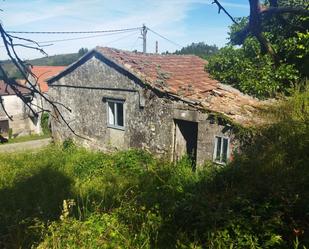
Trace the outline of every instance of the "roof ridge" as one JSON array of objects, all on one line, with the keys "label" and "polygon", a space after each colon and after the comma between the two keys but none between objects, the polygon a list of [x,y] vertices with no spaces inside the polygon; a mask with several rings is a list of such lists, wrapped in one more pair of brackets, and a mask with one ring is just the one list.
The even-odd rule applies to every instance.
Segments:
[{"label": "roof ridge", "polygon": [[145,53],[137,51],[133,51],[125,50],[114,48],[102,46],[96,46],[95,49],[96,51],[101,52],[101,49],[106,50],[104,49],[108,50],[113,51],[126,53],[139,55],[146,56],[152,56],[173,57],[171,56],[178,57],[192,57],[197,58],[199,59],[207,62],[208,61],[196,55],[192,54],[175,54],[169,53],[169,54],[151,53]]},{"label": "roof ridge", "polygon": [[57,65],[59,66],[47,65],[33,65],[30,67],[34,68],[32,67],[67,67],[65,65],[61,66]]}]

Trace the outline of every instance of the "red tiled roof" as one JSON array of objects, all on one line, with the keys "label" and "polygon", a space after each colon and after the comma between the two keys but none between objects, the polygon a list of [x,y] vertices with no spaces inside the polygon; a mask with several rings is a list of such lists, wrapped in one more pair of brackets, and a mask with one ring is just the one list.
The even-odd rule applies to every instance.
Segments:
[{"label": "red tiled roof", "polygon": [[245,126],[262,123],[263,122],[258,114],[258,111],[263,102],[242,93],[230,86],[224,85],[213,79],[205,69],[206,61],[194,55],[170,55],[148,54],[124,51],[105,47],[97,47],[95,50],[110,60],[121,66],[144,82],[161,91],[178,96],[183,99],[193,101],[201,108],[216,112],[221,113],[230,118],[234,121]]},{"label": "red tiled roof", "polygon": [[[2,80],[0,80],[0,96],[13,95],[15,95],[16,94],[14,90],[11,87],[11,86],[6,83]],[[16,86],[16,87],[20,93],[25,94],[30,93],[30,90],[17,85]],[[16,84],[21,84],[19,83],[18,83]]]},{"label": "red tiled roof", "polygon": [[67,67],[63,66],[32,66],[31,71],[37,78],[37,85],[38,85],[41,92],[47,92],[48,90],[48,86],[46,80],[51,77],[59,73],[65,69]]},{"label": "red tiled roof", "polygon": [[144,81],[156,88],[175,94],[185,96],[190,96],[198,92],[208,92],[216,88],[218,81],[212,79],[205,70],[206,61],[194,55],[169,55],[149,54],[130,52],[114,49],[103,47],[97,47],[96,50],[115,62],[121,65]]}]

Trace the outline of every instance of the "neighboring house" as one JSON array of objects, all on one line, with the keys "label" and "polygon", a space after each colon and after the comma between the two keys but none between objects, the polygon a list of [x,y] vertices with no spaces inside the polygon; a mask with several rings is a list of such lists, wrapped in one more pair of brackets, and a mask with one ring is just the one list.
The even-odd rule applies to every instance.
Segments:
[{"label": "neighboring house", "polygon": [[[33,75],[29,74],[28,79],[32,84],[33,85],[37,87],[37,90],[39,90],[41,94],[35,93],[32,102],[33,106],[32,108],[38,113],[38,117],[37,118],[39,121],[37,133],[42,133],[41,122],[41,118],[44,111],[49,110],[49,106],[45,99],[41,96],[43,95],[49,98],[48,95],[48,85],[46,80],[51,77],[57,74],[66,68],[64,67],[66,66],[31,66],[31,71]],[[30,86],[28,82],[28,86]]]},{"label": "neighboring house", "polygon": [[[0,106],[0,134],[5,137],[9,137],[9,131],[11,128],[12,135],[13,137],[24,135],[34,134],[38,134],[42,133],[40,121],[41,117],[41,110],[46,108],[47,110],[48,105],[44,104],[44,100],[38,94],[34,94],[29,90],[20,86],[16,86],[18,90],[22,93],[25,98],[32,102],[32,108],[40,114],[36,117],[19,97],[15,93],[11,87],[7,85],[4,81],[0,81],[0,94],[2,101],[4,107],[8,115],[5,114],[2,106]],[[30,76],[29,79],[37,88],[42,94],[47,94],[48,86],[46,80],[47,79],[65,69],[65,66],[33,66],[31,70],[34,75],[36,75],[36,78]],[[17,80],[18,84],[23,85],[27,84],[25,80]],[[12,119],[12,120],[9,119],[8,114]]]},{"label": "neighboring house", "polygon": [[48,85],[46,80],[54,76],[62,71],[67,67],[64,66],[32,66],[31,68],[31,72],[35,75],[37,79],[35,80],[34,81],[38,87],[41,92],[46,93],[48,90]]},{"label": "neighboring house", "polygon": [[108,151],[132,148],[141,148],[173,160],[178,160],[185,155],[189,155],[199,166],[206,160],[213,160],[218,163],[223,164],[229,160],[238,143],[234,133],[234,124],[246,126],[259,122],[255,113],[260,104],[257,100],[245,95],[230,87],[213,80],[205,70],[206,61],[196,56],[188,55],[163,55],[128,52],[110,48],[97,47],[57,75],[48,80],[50,96],[55,100],[70,108],[71,112],[59,106],[61,113],[75,133],[80,136],[75,136],[61,120],[58,113],[54,109],[54,117],[59,117],[52,120],[52,132],[55,139],[59,142],[71,137],[78,143],[87,147]]},{"label": "neighboring house", "polygon": [[[37,86],[37,89],[43,94],[47,94],[48,90],[48,85],[46,80],[51,77],[57,74],[65,69],[65,66],[33,66],[31,67],[31,71],[35,76],[34,78],[31,74],[29,77],[29,81],[31,81],[33,85]],[[48,106],[45,102],[43,98],[37,94],[36,93],[35,98],[36,104],[40,107],[38,108],[44,109],[48,108]]]},{"label": "neighboring house", "polygon": [[[10,128],[13,136],[26,135],[38,132],[39,126],[38,120],[34,116],[29,110],[21,99],[15,93],[12,88],[8,85],[2,80],[0,80],[0,93],[2,104],[0,107],[0,133],[2,136],[7,138],[9,136],[9,132]],[[31,93],[27,89],[17,86],[16,87],[25,98],[30,101],[32,97]],[[6,115],[5,110],[7,113]]]}]

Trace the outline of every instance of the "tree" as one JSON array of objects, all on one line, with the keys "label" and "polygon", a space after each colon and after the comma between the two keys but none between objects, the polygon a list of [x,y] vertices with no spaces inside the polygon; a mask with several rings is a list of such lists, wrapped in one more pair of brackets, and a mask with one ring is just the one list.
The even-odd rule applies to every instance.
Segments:
[{"label": "tree", "polygon": [[284,63],[281,63],[278,67],[274,68],[272,58],[268,55],[261,55],[259,45],[256,39],[249,37],[241,48],[235,48],[229,45],[223,48],[215,55],[210,59],[207,68],[209,71],[215,78],[223,83],[229,84],[245,93],[261,98],[272,97],[278,92],[284,92],[299,80],[300,76],[298,70],[292,65]]},{"label": "tree", "polygon": [[78,54],[80,57],[87,53],[88,51],[88,49],[86,48],[80,48],[78,52]]},{"label": "tree", "polygon": [[[279,61],[276,51],[269,40],[264,34],[265,28],[270,21],[274,18],[286,24],[287,24],[292,14],[293,20],[295,16],[300,17],[309,17],[309,8],[308,4],[306,0],[266,0],[265,5],[261,4],[260,0],[248,0],[250,5],[250,13],[247,24],[240,29],[237,34],[239,44],[242,44],[247,37],[252,36],[256,38],[259,42],[262,53],[268,53],[271,57],[274,63],[278,65]],[[236,20],[228,13],[218,0],[214,0],[214,3],[219,7],[219,12],[222,10],[228,15],[235,24],[238,24]],[[308,31],[308,25],[307,28]]]},{"label": "tree", "polygon": [[176,49],[175,54],[193,54],[205,59],[208,59],[213,55],[218,52],[219,48],[215,45],[208,45],[203,42],[199,42],[197,43],[192,43],[192,44],[182,48],[183,49],[177,50]]},{"label": "tree", "polygon": [[[264,16],[267,11],[263,12],[264,14],[259,14],[262,21],[259,25],[261,25],[262,35],[267,41],[271,51],[267,49],[255,33],[250,31],[251,13],[249,17],[236,19],[232,18],[234,23],[230,28],[230,41],[228,47],[221,49],[218,54],[211,58],[208,69],[215,78],[223,82],[234,86],[244,92],[260,97],[272,97],[278,91],[284,92],[303,78],[308,77],[308,50],[309,34],[308,36],[309,20],[305,11],[296,12],[296,10],[305,10],[306,6],[302,0],[283,0],[278,3],[277,7],[263,7],[265,10],[271,8],[270,16]],[[236,48],[232,45],[241,45],[241,48]],[[295,9],[295,2],[298,2],[297,7]],[[272,8],[278,8],[278,11],[273,10]],[[291,13],[285,12],[291,9]],[[244,32],[247,32],[244,38]]]}]

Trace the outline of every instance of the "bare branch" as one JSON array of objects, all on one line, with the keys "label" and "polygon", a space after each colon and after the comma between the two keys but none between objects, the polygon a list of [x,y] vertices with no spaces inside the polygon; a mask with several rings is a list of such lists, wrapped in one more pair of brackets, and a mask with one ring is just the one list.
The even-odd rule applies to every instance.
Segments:
[{"label": "bare branch", "polygon": [[17,36],[16,36],[6,33],[7,35],[8,36],[12,38],[13,39],[18,39],[20,40],[29,42],[29,43],[37,45],[39,48],[40,46],[41,45],[37,42],[33,40]]},{"label": "bare branch", "polygon": [[[56,102],[45,96],[45,94],[38,90],[37,85],[38,77],[32,73],[28,63],[22,60],[18,55],[15,49],[16,46],[19,46],[27,48],[34,49],[46,55],[47,55],[37,42],[27,39],[15,36],[10,35],[4,30],[2,25],[0,23],[0,32],[6,52],[12,62],[22,75],[28,85],[22,85],[14,81],[10,80],[6,73],[0,65],[0,70],[6,83],[23,102],[37,118],[39,112],[47,111],[51,113],[49,110],[45,110],[41,108],[37,105],[28,102],[24,95],[20,90],[21,87],[29,91],[33,96],[36,94],[44,99],[59,115],[61,119],[71,132],[76,136],[85,139],[89,140],[89,139],[79,135],[74,130],[67,121],[59,110],[58,105],[63,107],[71,113],[71,109],[60,103]],[[20,44],[15,44],[13,39],[17,39],[27,41],[38,46],[39,47],[35,47],[30,45]],[[31,106],[35,106],[41,109],[40,111],[34,110]],[[29,76],[31,76],[35,79],[35,83],[30,81]],[[8,118],[10,116],[7,114]]]},{"label": "bare branch", "polygon": [[212,4],[216,4],[218,7],[218,13],[222,12],[220,11],[223,10],[228,17],[236,24],[238,24],[234,18],[230,15],[228,11],[226,11],[226,9],[222,6],[218,0],[214,0],[212,3]]},{"label": "bare branch", "polygon": [[6,110],[5,105],[4,107],[2,96],[0,96],[0,102],[2,109],[7,117],[9,118],[9,120],[13,121],[12,116],[9,115]]},{"label": "bare branch", "polygon": [[260,13],[261,13],[261,5],[259,0],[249,0],[250,6],[249,27],[250,32],[256,37],[260,44],[261,49],[262,53],[268,53],[272,58],[276,66],[277,64],[278,66],[279,61],[275,51],[274,49],[268,40],[267,40],[262,31],[262,21]]},{"label": "bare branch", "polygon": [[24,44],[12,44],[12,46],[17,47],[17,46],[31,49],[37,50],[43,54],[43,55],[47,56],[47,54],[43,51],[45,50],[32,46],[31,46]]}]

